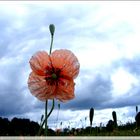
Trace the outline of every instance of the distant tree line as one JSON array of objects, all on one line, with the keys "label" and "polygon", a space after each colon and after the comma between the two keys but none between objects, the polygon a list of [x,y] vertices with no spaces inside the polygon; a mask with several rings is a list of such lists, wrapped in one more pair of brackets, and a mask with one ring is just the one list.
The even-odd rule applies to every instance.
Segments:
[{"label": "distant tree line", "polygon": [[8,118],[4,118],[0,117],[0,135],[3,136],[18,136],[23,135],[21,136],[26,136],[30,135],[31,136],[35,136],[37,133],[40,126],[39,125],[39,124],[33,121],[31,121],[28,119],[24,119],[14,118],[10,121],[9,122]]},{"label": "distant tree line", "polygon": [[[37,122],[31,121],[28,119],[14,118],[10,121],[6,118],[1,118],[0,116],[0,136],[36,136],[38,133],[40,126]],[[58,131],[56,132],[51,129],[48,129],[48,135],[51,136],[60,136],[77,135],[86,135],[91,134],[92,136],[91,132],[97,135],[98,135],[102,132],[112,132],[114,129],[114,122],[110,120],[109,120],[106,126],[106,127],[99,128],[101,127],[95,127],[89,126],[85,128],[81,128],[75,129],[77,128],[72,128],[71,130],[65,127],[63,131]],[[132,130],[134,129],[136,124],[134,123],[128,123],[124,125],[122,125],[117,127],[117,129],[122,130]],[[41,135],[44,135],[44,130],[43,128]]]},{"label": "distant tree line", "polygon": [[[38,133],[40,126],[37,122],[31,121],[29,120],[31,119],[27,119],[15,118],[17,117],[13,118],[10,122],[8,119],[9,118],[4,118],[0,117],[0,136],[36,136]],[[51,129],[48,129],[48,135],[51,136],[55,136],[55,132]],[[42,129],[41,135],[44,135],[44,129]]]}]

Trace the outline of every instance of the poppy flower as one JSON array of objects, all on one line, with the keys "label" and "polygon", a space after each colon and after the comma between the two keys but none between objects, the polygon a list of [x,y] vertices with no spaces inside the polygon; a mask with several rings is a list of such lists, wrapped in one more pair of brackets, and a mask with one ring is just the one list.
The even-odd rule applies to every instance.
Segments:
[{"label": "poppy flower", "polygon": [[45,101],[48,99],[57,99],[63,102],[73,99],[75,95],[74,94],[74,87],[75,85],[74,80],[77,76],[79,72],[80,65],[76,56],[70,51],[65,49],[60,49],[62,50],[56,50],[52,53],[49,56],[48,53],[45,51],[40,51],[34,54],[30,60],[29,62],[31,67],[32,71],[29,76],[28,82],[28,86],[31,93],[39,99],[43,101]]}]

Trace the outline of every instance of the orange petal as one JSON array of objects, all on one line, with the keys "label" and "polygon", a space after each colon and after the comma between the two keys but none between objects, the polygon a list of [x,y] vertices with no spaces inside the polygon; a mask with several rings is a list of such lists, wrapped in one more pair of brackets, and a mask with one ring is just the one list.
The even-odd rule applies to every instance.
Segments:
[{"label": "orange petal", "polygon": [[57,50],[53,52],[50,56],[52,63],[53,67],[58,68],[60,68],[62,71],[62,75],[68,76],[68,77],[72,78],[76,78],[79,72],[80,65],[76,56],[70,51],[65,49],[60,49],[62,50]]},{"label": "orange petal", "polygon": [[43,101],[46,101],[48,99],[53,99],[55,96],[54,92],[55,90],[55,86],[53,85],[49,85],[46,81],[44,76],[39,76],[37,75],[33,72],[31,72],[29,76],[28,82],[28,86],[31,93],[39,99]]},{"label": "orange petal", "polygon": [[47,52],[43,51],[38,51],[40,52],[35,53],[32,57],[29,62],[32,69],[35,73],[41,76],[45,75],[46,70],[45,72],[45,70],[47,66],[51,67],[51,63],[50,58]]},{"label": "orange petal", "polygon": [[74,98],[75,97],[74,92],[74,87],[75,83],[74,83],[73,79],[69,80],[65,79],[61,79],[61,83],[60,81],[59,84],[56,90],[56,99],[61,100],[59,101],[65,102]]}]

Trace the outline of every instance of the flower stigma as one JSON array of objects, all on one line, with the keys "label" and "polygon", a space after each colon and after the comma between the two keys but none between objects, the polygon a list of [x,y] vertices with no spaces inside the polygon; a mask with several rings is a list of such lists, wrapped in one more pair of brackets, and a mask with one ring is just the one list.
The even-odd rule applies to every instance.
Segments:
[{"label": "flower stigma", "polygon": [[54,73],[50,76],[52,76],[52,79],[57,79],[57,75]]}]

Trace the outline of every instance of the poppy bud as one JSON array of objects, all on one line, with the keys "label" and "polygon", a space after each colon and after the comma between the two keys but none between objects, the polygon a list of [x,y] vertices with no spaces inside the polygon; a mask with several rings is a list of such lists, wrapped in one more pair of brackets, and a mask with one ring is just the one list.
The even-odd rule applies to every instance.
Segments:
[{"label": "poppy bud", "polygon": [[89,115],[90,121],[90,125],[92,128],[92,124],[94,113],[94,109],[92,108],[91,107]]},{"label": "poppy bud", "polygon": [[49,27],[52,37],[54,34],[55,28],[54,24],[50,24]]},{"label": "poppy bud", "polygon": [[117,116],[115,111],[113,111],[112,114],[115,125],[116,128],[117,126]]},{"label": "poppy bud", "polygon": [[138,106],[136,106],[136,115],[138,112]]}]

